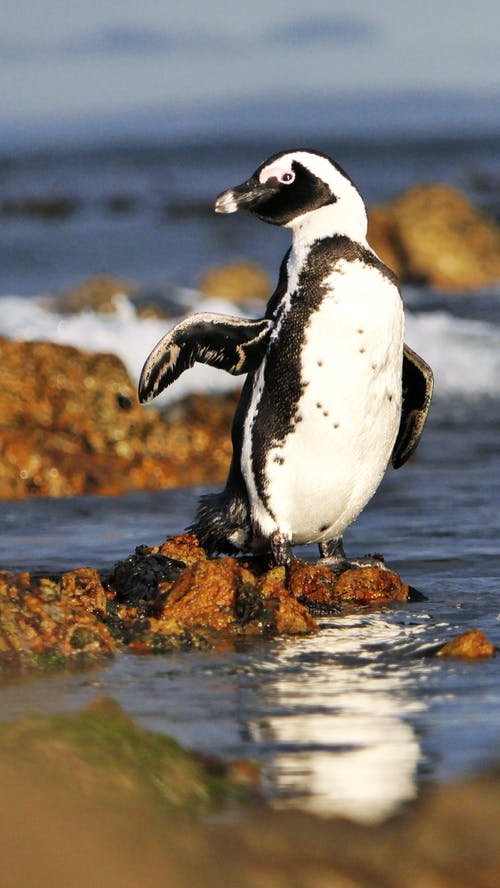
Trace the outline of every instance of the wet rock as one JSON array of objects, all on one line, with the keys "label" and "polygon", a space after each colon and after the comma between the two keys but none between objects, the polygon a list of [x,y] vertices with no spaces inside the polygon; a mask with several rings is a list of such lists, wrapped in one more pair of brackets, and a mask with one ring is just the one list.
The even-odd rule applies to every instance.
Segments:
[{"label": "wet rock", "polygon": [[477,209],[456,189],[444,184],[430,184],[414,187],[386,205],[374,208],[369,213],[369,242],[385,262],[405,281],[424,282],[443,289],[456,290],[476,289],[500,281],[500,227]]},{"label": "wet rock", "polygon": [[158,596],[160,584],[170,583],[176,579],[185,566],[183,562],[172,559],[156,552],[152,552],[147,546],[139,546],[131,556],[124,561],[118,563],[108,581],[108,585],[114,590],[118,602],[125,602],[133,606],[141,602],[147,602]]},{"label": "wet rock", "polygon": [[0,574],[0,665],[22,667],[82,663],[125,649],[139,654],[162,653],[182,647],[230,647],[240,638],[302,635],[317,631],[315,616],[341,613],[343,609],[408,600],[408,587],[391,571],[373,568],[332,573],[326,566],[296,561],[289,568],[269,566],[260,558],[208,558],[194,534],[183,534],[168,539],[160,546],[139,546],[133,555],[118,564],[106,579],[90,567],[67,572],[59,579],[31,578],[29,574]]},{"label": "wet rock", "polygon": [[200,282],[200,288],[204,296],[212,298],[223,298],[240,305],[257,300],[267,301],[272,293],[272,285],[266,273],[258,266],[248,261],[240,261],[209,269],[202,275]]},{"label": "wet rock", "polygon": [[473,660],[491,658],[496,655],[496,650],[494,645],[490,643],[484,634],[480,630],[474,629],[465,632],[445,644],[436,652],[436,656],[446,658],[456,658]]},{"label": "wet rock", "polygon": [[367,605],[372,604],[380,604],[393,601],[409,601],[409,588],[396,573],[384,568],[369,567],[361,569],[349,569],[339,575],[335,589],[337,595],[344,602]]},{"label": "wet rock", "polygon": [[0,666],[17,668],[32,667],[42,668],[72,664],[80,666],[100,658],[114,654],[116,644],[105,623],[107,604],[106,594],[97,571],[87,568],[81,568],[66,574],[59,580],[47,578],[32,579],[27,572],[16,576],[5,572],[0,573]]},{"label": "wet rock", "polygon": [[289,587],[299,601],[305,604],[310,612],[316,615],[325,615],[339,613],[341,609],[340,597],[337,590],[339,575],[331,571],[328,567],[320,565],[313,565],[297,560],[292,563],[290,570]]},{"label": "wet rock", "polygon": [[112,355],[88,353],[71,347],[42,342],[15,342],[0,338],[0,355],[3,385],[0,391],[0,498],[7,499],[38,495],[61,496],[95,493],[114,495],[133,488],[150,489],[224,482],[231,457],[230,430],[236,397],[213,399],[207,396],[193,396],[164,415],[154,408],[146,409],[137,403],[136,389],[120,360]]}]

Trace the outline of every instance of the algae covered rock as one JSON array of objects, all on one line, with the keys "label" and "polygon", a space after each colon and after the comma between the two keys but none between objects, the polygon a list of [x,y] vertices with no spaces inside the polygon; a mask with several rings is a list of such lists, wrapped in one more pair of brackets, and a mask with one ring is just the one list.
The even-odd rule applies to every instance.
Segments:
[{"label": "algae covered rock", "polygon": [[38,782],[42,779],[57,780],[58,785],[77,798],[82,794],[103,801],[152,802],[169,808],[190,811],[206,809],[231,794],[231,766],[187,752],[173,738],[140,728],[114,700],[103,698],[96,701],[81,712],[68,715],[39,715],[0,725],[0,761],[2,768],[9,764],[32,775]]}]

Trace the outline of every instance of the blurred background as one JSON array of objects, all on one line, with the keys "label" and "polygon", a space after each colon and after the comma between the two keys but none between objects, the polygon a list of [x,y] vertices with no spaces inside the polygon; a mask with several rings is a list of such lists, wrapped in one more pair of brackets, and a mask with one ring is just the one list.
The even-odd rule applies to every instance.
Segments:
[{"label": "blurred background", "polygon": [[312,147],[332,153],[351,173],[369,203],[386,199],[416,181],[444,180],[463,187],[491,211],[498,212],[498,137],[500,132],[498,7],[494,0],[479,0],[473,7],[436,0],[411,7],[393,0],[378,3],[313,0],[306,5],[296,0],[257,0],[246,8],[227,2],[142,2],[104,0],[97,7],[76,0],[3,1],[0,46],[0,210],[3,233],[0,261],[0,294],[32,295],[68,285],[88,274],[103,272],[127,275],[149,284],[194,286],[201,267],[239,254],[258,259],[274,275],[282,239],[279,231],[266,238],[252,220],[215,220],[207,214],[216,193],[246,177],[269,153],[289,147]]}]

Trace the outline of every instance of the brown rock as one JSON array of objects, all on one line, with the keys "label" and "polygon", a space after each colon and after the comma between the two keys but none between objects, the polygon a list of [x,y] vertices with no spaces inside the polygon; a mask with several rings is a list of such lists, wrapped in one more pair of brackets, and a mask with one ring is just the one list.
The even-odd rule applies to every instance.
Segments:
[{"label": "brown rock", "polygon": [[494,657],[497,653],[494,645],[490,643],[484,634],[480,630],[474,629],[461,634],[444,645],[437,651],[436,656],[448,658],[477,659],[482,659]]},{"label": "brown rock", "polygon": [[204,549],[200,545],[195,535],[191,533],[184,533],[167,539],[158,550],[161,555],[184,562],[186,564],[192,564],[197,562],[206,560],[207,556]]},{"label": "brown rock", "polygon": [[3,571],[0,575],[0,664],[19,666],[49,666],[83,661],[113,654],[116,649],[116,644],[102,618],[106,608],[106,596],[97,572],[91,569],[82,568],[65,574],[60,581],[43,578],[33,581],[26,572],[16,576]]},{"label": "brown rock", "polygon": [[[261,612],[256,614],[257,626],[262,628],[266,633],[284,635],[300,635],[309,633],[318,629],[317,624],[305,605],[299,600],[295,592],[288,588],[286,582],[286,572],[284,567],[275,567],[258,579],[258,592],[261,598]],[[296,591],[299,584],[296,582]]]},{"label": "brown rock", "polygon": [[292,593],[312,612],[316,614],[339,612],[339,598],[337,590],[338,580],[338,574],[333,573],[327,566],[309,564],[302,561],[296,560],[291,564],[289,586]]},{"label": "brown rock", "polygon": [[445,184],[430,184],[414,187],[387,205],[373,209],[369,215],[369,242],[385,262],[404,280],[423,281],[444,289],[473,289],[497,282],[500,278],[500,228],[479,211],[457,190]]},{"label": "brown rock", "polygon": [[254,300],[268,300],[272,292],[272,286],[270,280],[263,270],[256,265],[248,261],[240,261],[209,269],[202,276],[200,282],[200,289],[204,296],[223,298],[235,303],[243,305]]},{"label": "brown rock", "polygon": [[234,396],[217,399],[194,395],[165,415],[138,404],[135,389],[121,361],[113,355],[87,353],[71,347],[45,343],[14,342],[0,338],[0,355],[3,385],[0,391],[0,497],[6,499],[37,495],[60,496],[96,493],[115,495],[132,488],[154,489],[224,481],[231,455],[230,429],[235,402]]},{"label": "brown rock", "polygon": [[114,653],[119,644],[138,654],[168,651],[182,646],[207,647],[231,646],[238,637],[258,636],[301,635],[316,631],[318,627],[312,614],[339,613],[343,600],[351,606],[407,600],[408,589],[394,573],[374,568],[333,573],[324,566],[296,561],[288,570],[279,566],[264,571],[260,559],[208,558],[192,533],[166,539],[162,546],[139,546],[132,556],[117,565],[104,586],[98,572],[91,568],[81,568],[66,573],[58,580],[46,578],[32,579],[28,573],[18,574],[0,573],[0,665],[29,666],[60,665],[91,660]]},{"label": "brown rock", "polygon": [[350,602],[358,604],[379,604],[394,601],[407,601],[409,593],[408,585],[404,583],[398,575],[386,569],[373,567],[359,569],[350,569],[340,574],[335,587],[335,591],[341,602]]}]

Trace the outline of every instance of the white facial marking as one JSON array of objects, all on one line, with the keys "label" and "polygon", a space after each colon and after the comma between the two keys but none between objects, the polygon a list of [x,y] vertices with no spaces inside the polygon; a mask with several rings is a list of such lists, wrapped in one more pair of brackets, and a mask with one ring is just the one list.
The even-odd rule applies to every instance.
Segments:
[{"label": "white facial marking", "polygon": [[281,160],[273,163],[263,168],[259,175],[259,180],[261,184],[263,184],[272,178],[276,178],[280,182],[284,184],[291,184],[295,179],[295,174],[291,168],[291,162],[286,163]]}]

